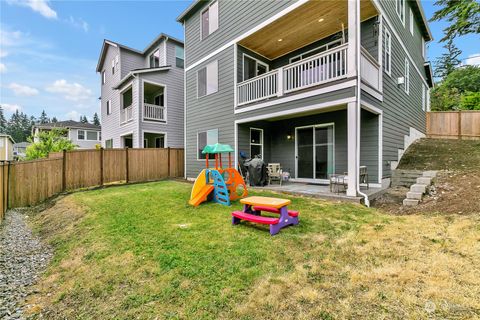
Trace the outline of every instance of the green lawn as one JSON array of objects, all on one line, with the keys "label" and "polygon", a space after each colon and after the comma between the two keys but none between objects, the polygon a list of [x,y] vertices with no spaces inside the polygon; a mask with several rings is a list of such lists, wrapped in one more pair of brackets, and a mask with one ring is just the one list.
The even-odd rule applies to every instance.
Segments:
[{"label": "green lawn", "polygon": [[[407,219],[385,215],[358,205],[333,203],[306,198],[282,196],[292,199],[291,209],[300,210],[300,225],[283,229],[277,236],[271,237],[267,227],[244,223],[232,227],[230,211],[242,208],[238,202],[228,207],[209,202],[196,208],[187,205],[191,184],[164,180],[157,183],[139,184],[78,193],[68,196],[35,218],[34,223],[36,230],[56,247],[56,256],[47,273],[38,286],[39,293],[30,299],[32,313],[44,312],[51,318],[111,319],[116,318],[165,319],[217,319],[298,318],[327,319],[349,317],[380,317],[395,311],[402,302],[407,305],[401,314],[426,316],[423,306],[427,297],[415,304],[410,300],[422,297],[420,293],[398,288],[398,281],[405,281],[404,286],[415,288],[419,277],[438,277],[418,270],[418,275],[405,273],[403,267],[410,263],[408,248],[426,242],[428,252],[414,252],[426,267],[440,242],[435,242],[428,237],[438,238],[437,228],[453,224],[441,217],[419,218],[412,229]],[[472,240],[467,236],[458,241],[470,241],[471,251],[463,252],[465,259],[460,267],[468,271],[473,258],[478,259],[478,233],[472,233]],[[473,280],[460,277],[452,280],[451,289],[479,284]],[[472,224],[466,224],[459,218],[460,227],[454,230],[462,233],[471,232]],[[399,274],[396,279],[383,279],[387,271]],[[405,233],[413,236],[399,244],[397,237]],[[457,293],[456,304],[465,299],[464,295]],[[479,232],[477,219],[473,231]],[[376,268],[383,271],[374,276]],[[468,292],[478,294],[478,288]],[[475,303],[468,308],[479,308]]]}]

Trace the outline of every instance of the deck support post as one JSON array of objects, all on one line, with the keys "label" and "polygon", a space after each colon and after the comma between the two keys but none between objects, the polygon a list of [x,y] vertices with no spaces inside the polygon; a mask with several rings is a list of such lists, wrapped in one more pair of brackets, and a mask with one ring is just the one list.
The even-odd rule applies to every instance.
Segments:
[{"label": "deck support post", "polygon": [[347,108],[347,126],[348,130],[347,135],[347,143],[348,149],[347,156],[348,160],[347,161],[348,177],[347,196],[357,196],[357,182],[358,178],[357,167],[357,124],[358,110],[356,102],[349,102]]}]

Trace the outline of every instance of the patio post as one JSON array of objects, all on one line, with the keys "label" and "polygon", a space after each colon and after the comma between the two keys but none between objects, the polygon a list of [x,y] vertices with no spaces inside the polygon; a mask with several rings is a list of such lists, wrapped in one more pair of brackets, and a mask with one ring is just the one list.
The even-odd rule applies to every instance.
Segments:
[{"label": "patio post", "polygon": [[348,162],[347,160],[348,177],[347,196],[356,196],[357,194],[356,189],[358,176],[357,171],[357,131],[357,124],[358,110],[356,102],[349,102],[347,109],[347,128],[348,126],[347,139],[348,150],[347,154]]}]

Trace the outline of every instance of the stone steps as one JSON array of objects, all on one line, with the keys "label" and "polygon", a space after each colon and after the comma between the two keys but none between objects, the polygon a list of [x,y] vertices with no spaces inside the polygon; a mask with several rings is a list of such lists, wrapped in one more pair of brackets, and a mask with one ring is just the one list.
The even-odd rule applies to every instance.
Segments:
[{"label": "stone steps", "polygon": [[416,178],[416,183],[410,186],[410,191],[406,193],[406,197],[403,201],[403,206],[415,206],[419,204],[422,200],[424,194],[428,193],[431,185],[433,184],[436,177],[436,171],[424,171],[421,176]]}]

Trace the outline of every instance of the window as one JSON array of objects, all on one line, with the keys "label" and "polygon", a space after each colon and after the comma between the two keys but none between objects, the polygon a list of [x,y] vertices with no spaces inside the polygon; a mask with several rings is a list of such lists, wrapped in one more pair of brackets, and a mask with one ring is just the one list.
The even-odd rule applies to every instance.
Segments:
[{"label": "window", "polygon": [[106,76],[105,71],[102,71],[102,85],[106,83]]},{"label": "window", "polygon": [[94,131],[88,131],[86,132],[87,140],[93,141],[97,141],[98,139],[98,132]]},{"label": "window", "polygon": [[155,140],[155,148],[164,148],[165,146],[165,136],[163,135],[159,137],[156,137]]},{"label": "window", "polygon": [[149,57],[149,60],[150,68],[155,68],[160,66],[160,49],[156,49]]},{"label": "window", "polygon": [[132,105],[132,89],[131,87],[125,91],[122,95],[122,106],[123,108],[127,108]]},{"label": "window", "polygon": [[422,84],[422,110],[425,111],[426,109],[426,88],[425,84]]},{"label": "window", "polygon": [[336,47],[341,45],[342,43],[342,39],[337,39],[339,40],[335,40],[311,50],[304,52],[301,54],[293,57],[289,59],[289,62],[292,63],[302,60],[320,53],[325,51]]},{"label": "window", "polygon": [[405,0],[396,0],[396,10],[397,14],[399,17],[403,25],[405,25]]},{"label": "window", "polygon": [[115,73],[115,59],[112,59],[111,63],[112,67],[111,65],[112,69],[111,68],[112,71],[112,75],[116,74]]},{"label": "window", "polygon": [[249,56],[244,54],[243,57],[243,79],[244,81],[262,74],[267,73],[269,69],[268,65],[260,61]]},{"label": "window", "polygon": [[218,91],[218,61],[214,61],[209,64],[197,72],[197,96],[200,97],[214,93]]},{"label": "window", "polygon": [[83,130],[78,130],[77,133],[77,139],[80,140],[85,140],[85,131]]},{"label": "window", "polygon": [[107,115],[110,115],[112,113],[111,106],[111,100],[107,100],[106,105],[106,111]]},{"label": "window", "polygon": [[410,9],[409,12],[409,26],[410,32],[413,36],[414,30],[414,18],[412,9]]},{"label": "window", "polygon": [[175,46],[175,50],[176,66],[180,68],[184,68],[184,48],[180,46]]},{"label": "window", "polygon": [[154,97],[154,104],[158,106],[164,106],[164,93],[162,93]]},{"label": "window", "polygon": [[143,146],[144,148],[148,148],[148,139],[145,138],[144,141]]},{"label": "window", "polygon": [[425,59],[426,53],[426,45],[425,40],[422,36],[421,41],[422,58],[423,56]]},{"label": "window", "polygon": [[204,39],[209,35],[218,29],[219,22],[218,15],[218,2],[216,1],[210,5],[207,9],[202,12],[201,17],[201,35],[202,39]]},{"label": "window", "polygon": [[263,159],[263,131],[262,129],[250,128],[250,157],[253,158],[259,155],[261,159],[262,157]]},{"label": "window", "polygon": [[409,67],[409,62],[408,58],[405,58],[405,80],[404,78],[405,84],[405,91],[408,95],[409,93],[410,82]]},{"label": "window", "polygon": [[108,139],[110,140],[106,140],[105,143],[105,148],[109,149],[113,148],[113,139]]},{"label": "window", "polygon": [[384,68],[385,72],[389,75],[391,75],[391,35],[389,31],[385,28],[385,33],[384,42],[385,40],[384,47]]},{"label": "window", "polygon": [[[206,155],[201,153],[203,152],[202,151],[206,145],[218,143],[218,129],[214,129],[206,131],[197,133],[197,159],[206,159]],[[214,159],[214,155],[210,154],[208,159]]]}]

